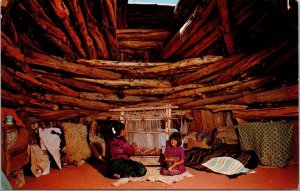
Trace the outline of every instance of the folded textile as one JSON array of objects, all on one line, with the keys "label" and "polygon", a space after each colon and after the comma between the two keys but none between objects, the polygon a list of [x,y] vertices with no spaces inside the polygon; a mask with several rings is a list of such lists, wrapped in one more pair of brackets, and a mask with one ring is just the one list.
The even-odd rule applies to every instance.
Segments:
[{"label": "folded textile", "polygon": [[235,159],[230,157],[215,157],[204,163],[202,165],[207,167],[215,172],[222,174],[229,175],[235,175],[248,172],[251,170],[249,169],[244,167],[244,166],[242,163]]}]

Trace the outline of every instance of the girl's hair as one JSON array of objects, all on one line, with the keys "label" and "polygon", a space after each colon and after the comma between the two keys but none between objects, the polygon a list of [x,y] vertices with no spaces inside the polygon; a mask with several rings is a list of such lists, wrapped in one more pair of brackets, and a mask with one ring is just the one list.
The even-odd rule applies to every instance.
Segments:
[{"label": "girl's hair", "polygon": [[113,136],[117,136],[120,135],[121,130],[124,130],[125,129],[125,125],[119,121],[115,120],[114,120],[110,122],[109,127],[111,132]]},{"label": "girl's hair", "polygon": [[177,141],[177,146],[181,146],[182,144],[182,138],[181,133],[177,132],[175,132],[170,135],[170,139],[169,139],[171,143],[172,138],[173,139]]}]

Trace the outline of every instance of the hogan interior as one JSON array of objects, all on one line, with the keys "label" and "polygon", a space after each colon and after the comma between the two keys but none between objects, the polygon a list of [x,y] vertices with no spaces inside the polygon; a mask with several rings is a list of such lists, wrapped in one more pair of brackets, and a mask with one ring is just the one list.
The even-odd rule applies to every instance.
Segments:
[{"label": "hogan interior", "polygon": [[[15,188],[20,188],[27,183],[12,179],[16,176],[16,171],[21,171],[31,162],[27,157],[27,149],[29,145],[40,145],[39,129],[64,126],[62,129],[71,129],[72,123],[80,130],[83,126],[84,135],[95,134],[104,139],[102,146],[106,148],[103,133],[109,120],[120,120],[122,109],[138,108],[137,110],[172,107],[170,115],[158,118],[164,122],[169,122],[170,127],[162,125],[167,138],[173,128],[186,136],[201,132],[207,135],[215,128],[259,122],[265,123],[276,122],[292,123],[291,154],[289,161],[298,161],[298,2],[294,0],[179,0],[176,5],[154,4],[132,4],[125,0],[103,0],[95,1],[73,0],[33,0],[23,1],[7,0],[1,2],[1,69],[2,169]],[[206,144],[195,143],[197,147],[207,148]],[[75,161],[76,165],[79,169],[82,161]],[[144,119],[140,112],[140,121]],[[68,165],[75,162],[67,161]]]}]

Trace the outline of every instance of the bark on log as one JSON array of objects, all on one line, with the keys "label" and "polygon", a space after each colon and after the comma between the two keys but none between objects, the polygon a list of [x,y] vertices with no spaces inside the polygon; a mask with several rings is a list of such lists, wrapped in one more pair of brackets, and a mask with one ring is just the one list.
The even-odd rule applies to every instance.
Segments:
[{"label": "bark on log", "polygon": [[206,105],[213,104],[221,102],[223,102],[239,97],[243,96],[247,94],[247,92],[242,92],[240,93],[228,95],[224,95],[213,97],[205,98],[194,101],[189,102],[181,105],[179,105],[181,109],[196,109],[200,106]]},{"label": "bark on log", "polygon": [[226,111],[240,110],[244,110],[249,106],[245,105],[241,105],[225,104],[212,104],[210,105],[206,105],[197,107],[197,109],[205,109],[210,110],[215,113],[215,112]]},{"label": "bark on log", "polygon": [[232,54],[236,52],[235,47],[235,43],[231,28],[231,24],[230,19],[228,5],[228,0],[218,0],[218,4],[220,12],[222,23],[222,28],[223,36],[227,51],[230,54]]},{"label": "bark on log", "polygon": [[276,102],[292,100],[297,100],[298,98],[298,85],[292,85],[294,86],[285,87],[273,90],[262,92],[254,94],[247,95],[230,101],[229,103],[234,104],[242,104],[257,103]]},{"label": "bark on log", "polygon": [[[18,4],[20,8],[26,12],[36,23],[41,29],[45,31],[45,36],[55,45],[64,53],[70,57],[72,59],[76,58],[77,56],[72,50],[69,42],[67,37],[62,30],[58,28],[52,20],[48,17],[44,11],[40,6],[35,0],[30,0],[32,1],[28,1],[29,5],[26,5],[26,2],[21,2]],[[28,9],[30,8],[31,10]]]},{"label": "bark on log", "polygon": [[79,3],[78,0],[72,0],[68,2],[73,16],[75,19],[78,26],[79,27],[77,27],[81,34],[84,41],[85,45],[89,58],[96,58],[97,56],[96,50],[92,40],[88,33],[86,26],[86,25],[82,11]]},{"label": "bark on log", "polygon": [[44,75],[48,78],[66,85],[68,85],[77,89],[79,89],[91,91],[97,93],[109,94],[113,94],[114,92],[113,90],[101,87],[94,85],[89,84],[91,83],[87,83],[71,79],[64,79],[60,77],[56,76]]},{"label": "bark on log", "polygon": [[203,13],[201,6],[197,6],[194,12],[189,18],[187,21],[181,28],[172,38],[166,45],[162,51],[160,57],[163,59],[167,59],[172,56],[172,54],[178,50],[182,45],[185,41],[187,39],[195,33],[202,25],[206,20],[212,11],[216,6],[217,5],[217,1],[216,0],[212,0]]},{"label": "bark on log", "polygon": [[95,78],[114,79],[120,79],[121,75],[117,73],[115,73],[108,71],[87,66],[73,63],[71,62],[66,61],[58,57],[49,56],[35,53],[31,53],[31,58],[26,58],[26,63],[34,65],[44,66],[47,67],[73,73]]},{"label": "bark on log", "polygon": [[117,36],[119,41],[157,41],[164,42],[171,34],[172,33],[168,30],[164,29],[117,29]]},{"label": "bark on log", "polygon": [[73,118],[90,115],[97,112],[89,110],[75,109],[65,110],[61,110],[53,111],[44,109],[32,108],[28,107],[18,108],[19,111],[23,111],[30,114],[32,116],[40,119],[41,120],[61,120]]},{"label": "bark on log", "polygon": [[164,100],[157,102],[158,101],[152,102],[147,102],[138,104],[130,105],[126,105],[127,108],[142,107],[151,107],[160,106],[168,104],[171,104],[172,106],[176,106],[193,101],[195,99],[191,98],[178,98],[176,99],[172,99]]},{"label": "bark on log", "polygon": [[204,50],[217,41],[221,36],[220,30],[217,28],[212,32],[204,39],[200,42],[194,46],[185,51],[185,53],[183,53],[182,58],[196,57],[201,54]]},{"label": "bark on log", "polygon": [[124,95],[167,95],[172,94],[176,92],[188,89],[191,89],[200,88],[204,86],[200,84],[189,84],[182,86],[178,86],[166,88],[160,88],[142,89],[130,89],[124,90]]},{"label": "bark on log", "polygon": [[224,69],[225,68],[230,66],[239,61],[246,56],[245,55],[244,53],[238,53],[240,54],[233,55],[217,61],[216,62],[205,67],[193,73],[183,76],[179,78],[174,82],[177,84],[186,84],[197,80],[210,75]]},{"label": "bark on log", "polygon": [[216,83],[220,83],[225,82],[231,79],[238,74],[251,68],[259,64],[260,64],[264,63],[262,61],[268,57],[274,54],[279,50],[286,46],[286,42],[283,42],[279,44],[272,47],[268,49],[263,50],[255,54],[249,56],[245,58],[239,62],[232,66],[222,74],[221,74],[215,82]]},{"label": "bark on log", "polygon": [[141,49],[145,50],[150,49],[161,49],[161,48],[163,44],[163,42],[157,41],[119,41],[118,44],[119,42],[119,47],[123,49],[123,48],[134,49]]},{"label": "bark on log", "polygon": [[89,8],[87,1],[83,1],[83,8],[85,12],[86,16],[86,20],[87,28],[91,35],[91,37],[94,41],[96,45],[97,46],[96,51],[98,55],[98,58],[107,59],[111,58],[110,57],[109,54],[105,40],[103,33],[99,30],[97,21],[92,14]]},{"label": "bark on log", "polygon": [[4,68],[3,64],[2,62],[1,71],[1,82],[2,86],[4,84],[12,90],[16,92],[17,93],[25,95],[29,95],[29,93],[14,79],[13,75],[14,74],[10,72]]},{"label": "bark on log", "polygon": [[214,91],[226,88],[232,86],[234,86],[240,83],[239,81],[235,81],[224,84],[220,84],[212,86],[198,88],[196,89],[188,90],[181,92],[170,95],[168,96],[166,96],[162,99],[169,99],[181,97],[187,97],[192,96],[192,97],[203,93],[206,92]]},{"label": "bark on log", "polygon": [[207,21],[207,24],[200,28],[194,35],[190,36],[180,48],[174,53],[173,52],[173,56],[179,56],[185,52],[186,52],[187,49],[194,49],[192,48],[204,39],[202,38],[204,38],[212,32],[215,31],[220,24],[220,20],[219,18],[215,18],[212,20]]},{"label": "bark on log", "polygon": [[69,11],[63,0],[52,0],[54,1],[49,1],[55,13],[58,17],[70,36],[70,37],[76,48],[76,49],[81,56],[85,58],[88,56],[82,47],[82,45],[81,41],[71,23],[69,15]]},{"label": "bark on log", "polygon": [[249,109],[242,111],[233,111],[233,117],[236,118],[240,118],[247,121],[248,120],[257,120],[274,118],[293,117],[298,117],[299,115],[299,111],[298,106],[289,106],[285,107],[275,108],[253,109]]},{"label": "bark on log", "polygon": [[200,64],[200,66],[202,65],[216,62],[223,59],[223,56],[222,56],[207,55],[202,57],[196,58],[185,59],[177,62],[166,65],[159,66],[143,69],[143,73],[153,73],[164,72],[172,70],[176,70],[188,67],[195,66],[199,67]]},{"label": "bark on log", "polygon": [[155,88],[163,88],[170,87],[172,86],[170,82],[165,80],[161,80],[143,79],[128,79],[110,80],[91,79],[87,78],[74,78],[74,79],[82,81],[96,83],[111,87],[119,87],[123,88],[132,87],[136,87]]},{"label": "bark on log", "polygon": [[21,78],[22,79],[39,87],[46,89],[51,90],[60,94],[69,96],[74,97],[78,97],[78,93],[75,91],[69,88],[51,80],[46,78],[42,78],[38,76],[34,76],[26,74],[16,71],[15,74],[16,76]]},{"label": "bark on log", "polygon": [[128,28],[127,15],[127,8],[128,0],[117,0],[117,18],[116,16],[117,22],[117,28],[120,29],[124,29]]},{"label": "bark on log", "polygon": [[96,101],[99,100],[101,101],[114,102],[114,103],[119,102],[129,103],[134,102],[139,102],[156,101],[160,101],[160,99],[156,97],[142,96],[126,96],[123,98],[118,97],[117,95],[111,94],[89,93],[91,92],[79,92],[79,98]]},{"label": "bark on log", "polygon": [[99,68],[108,68],[112,69],[116,67],[133,67],[138,68],[149,67],[165,65],[172,64],[169,62],[129,62],[113,61],[109,60],[91,59],[78,59],[77,62],[80,63],[84,63],[91,66]]},{"label": "bark on log", "polygon": [[49,109],[53,110],[57,110],[58,108],[58,106],[54,104],[50,104],[43,102],[37,100],[31,97],[18,94],[14,94],[2,89],[1,90],[1,99],[9,101],[13,103],[13,104],[17,104],[19,106],[34,106],[36,107]]},{"label": "bark on log", "polygon": [[78,107],[78,108],[94,110],[106,111],[112,108],[115,108],[116,106],[112,104],[109,104],[97,101],[90,101],[88,100],[71,97],[68,96],[58,95],[44,94],[46,95],[40,98],[40,99],[45,101],[49,101],[53,103],[61,104],[74,107]]}]

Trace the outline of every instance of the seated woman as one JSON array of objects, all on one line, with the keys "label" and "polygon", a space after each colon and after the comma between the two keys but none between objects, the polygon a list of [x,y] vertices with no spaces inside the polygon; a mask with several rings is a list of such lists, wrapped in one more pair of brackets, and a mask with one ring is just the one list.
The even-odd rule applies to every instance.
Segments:
[{"label": "seated woman", "polygon": [[179,132],[175,132],[170,135],[169,144],[167,144],[166,151],[165,149],[164,156],[165,166],[161,169],[160,173],[163,175],[169,175],[169,176],[181,174],[187,171],[184,165],[185,156],[183,147],[181,146],[182,144],[182,140],[181,135]]},{"label": "seated woman", "polygon": [[109,177],[113,178],[136,177],[140,177],[145,175],[147,171],[147,170],[143,164],[132,160],[130,159],[130,155],[134,155],[137,146],[134,142],[131,146],[129,143],[124,137],[125,133],[125,125],[122,123],[118,121],[113,121],[110,125],[111,133],[112,131],[112,136],[109,141],[109,145],[110,157],[108,172]]}]

